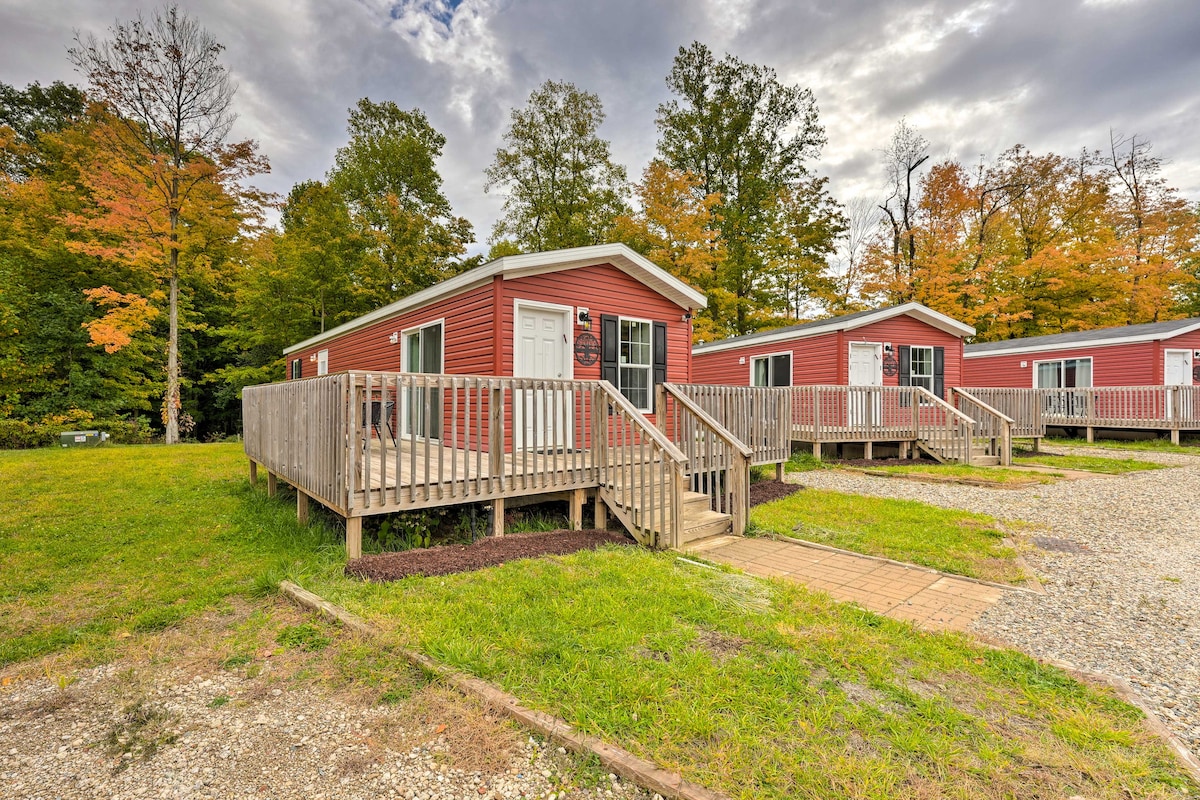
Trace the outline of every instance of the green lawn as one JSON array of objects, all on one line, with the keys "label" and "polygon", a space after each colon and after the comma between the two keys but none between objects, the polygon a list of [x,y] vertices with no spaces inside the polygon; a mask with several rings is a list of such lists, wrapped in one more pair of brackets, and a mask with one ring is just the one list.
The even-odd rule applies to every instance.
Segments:
[{"label": "green lawn", "polygon": [[506,688],[527,703],[736,798],[1064,798],[1179,797],[1187,781],[1164,745],[1145,730],[1139,711],[1016,653],[979,647],[962,635],[927,634],[798,587],[685,564],[668,555],[627,547],[512,564],[479,572],[380,585],[329,577],[311,588],[388,629],[387,638]]},{"label": "green lawn", "polygon": [[270,575],[344,557],[338,538],[322,525],[303,529],[295,521],[294,505],[266,499],[264,490],[252,491],[247,482],[247,463],[239,444],[140,446],[0,452],[0,612],[0,665],[72,647],[92,652],[85,658],[102,659],[115,634],[159,630],[216,604],[227,596],[270,586]]},{"label": "green lawn", "polygon": [[1020,583],[1025,578],[1016,561],[1016,551],[1002,542],[1004,535],[993,518],[981,514],[945,509],[914,501],[870,497],[823,490],[806,489],[790,496],[752,508],[750,520],[760,530],[815,542],[858,552],[926,566],[946,572],[997,582]]},{"label": "green lawn", "polygon": [[[380,585],[359,583],[343,576],[340,537],[322,525],[298,527],[290,497],[271,500],[246,484],[245,460],[236,444],[0,453],[0,661],[8,664],[49,654],[97,664],[119,657],[135,641],[167,660],[176,652],[156,640],[198,628],[228,668],[250,668],[264,646],[275,646],[277,660],[322,647],[333,632],[296,612],[273,617],[240,600],[288,577],[371,619],[387,631],[383,641],[338,648],[327,668],[382,699],[412,692],[413,672],[387,648],[399,642],[503,686],[528,705],[559,714],[578,726],[707,785],[740,798],[1063,797],[1179,797],[1189,783],[1166,747],[1147,730],[1138,710],[1018,654],[975,646],[965,636],[928,634],[794,586],[684,564],[670,555],[625,547],[552,559],[518,561],[480,572]],[[249,616],[237,631],[216,629],[237,607]],[[319,680],[324,669],[302,667],[294,680]]]},{"label": "green lawn", "polygon": [[947,479],[975,481],[1005,485],[1013,485],[1037,483],[1051,483],[1064,476],[1060,473],[1041,473],[1009,469],[998,467],[982,467],[960,464],[918,464],[896,466],[862,467],[863,470],[895,475],[925,475]]},{"label": "green lawn", "polygon": [[1076,470],[1110,474],[1124,474],[1130,472],[1163,469],[1165,465],[1134,459],[1087,455],[1058,455],[1025,451],[1026,452],[1014,453],[1015,463],[1046,466],[1051,468]]}]

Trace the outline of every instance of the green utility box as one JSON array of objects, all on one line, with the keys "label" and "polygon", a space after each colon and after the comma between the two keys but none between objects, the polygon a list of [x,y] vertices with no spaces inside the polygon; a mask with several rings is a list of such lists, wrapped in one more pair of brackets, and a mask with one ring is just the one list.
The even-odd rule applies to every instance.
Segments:
[{"label": "green utility box", "polygon": [[60,435],[60,446],[65,447],[96,445],[101,443],[110,437],[107,433],[94,430],[87,431],[78,431],[62,432]]}]

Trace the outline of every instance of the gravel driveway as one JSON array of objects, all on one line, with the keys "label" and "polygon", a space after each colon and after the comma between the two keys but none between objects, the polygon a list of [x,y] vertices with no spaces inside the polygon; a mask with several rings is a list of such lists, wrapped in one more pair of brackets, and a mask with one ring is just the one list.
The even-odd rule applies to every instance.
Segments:
[{"label": "gravel driveway", "polygon": [[815,488],[921,501],[939,506],[982,512],[1008,522],[1021,521],[1009,528],[1031,540],[1024,557],[1046,588],[1045,596],[1013,591],[971,626],[978,634],[1008,643],[1031,654],[1065,660],[1085,669],[1126,678],[1193,753],[1200,752],[1200,456],[1089,450],[1081,452],[1165,463],[1173,468],[1115,476],[1097,476],[1022,489],[995,489],[879,478],[833,470],[807,472],[790,478]]}]

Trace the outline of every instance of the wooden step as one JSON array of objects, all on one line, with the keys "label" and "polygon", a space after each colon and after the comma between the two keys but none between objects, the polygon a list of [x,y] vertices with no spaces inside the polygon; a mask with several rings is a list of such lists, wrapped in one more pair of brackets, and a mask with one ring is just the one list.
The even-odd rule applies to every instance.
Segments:
[{"label": "wooden step", "polygon": [[732,519],[730,515],[708,510],[687,515],[684,520],[681,545],[688,542],[730,532]]}]

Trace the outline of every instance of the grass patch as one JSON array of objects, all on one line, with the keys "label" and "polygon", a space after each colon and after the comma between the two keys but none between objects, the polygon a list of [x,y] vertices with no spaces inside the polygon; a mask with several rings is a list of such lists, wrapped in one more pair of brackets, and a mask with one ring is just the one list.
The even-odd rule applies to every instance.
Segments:
[{"label": "grass patch", "polygon": [[139,446],[0,452],[0,581],[0,665],[70,649],[84,662],[102,663],[122,636],[162,631],[215,606],[232,595],[263,593],[286,577],[301,579],[308,571],[337,569],[345,557],[340,532],[319,521],[308,527],[298,525],[292,505],[248,486],[245,457],[238,444]]},{"label": "grass patch", "polygon": [[409,579],[393,584],[358,584],[331,575],[312,588],[388,629],[387,638],[502,686],[526,702],[701,783],[739,798],[1032,797],[1178,797],[1190,784],[1164,744],[1146,730],[1140,711],[1019,654],[977,647],[961,635],[928,634],[792,585],[680,564],[673,557],[634,548],[606,549],[551,559],[518,561],[476,573]]},{"label": "grass patch", "polygon": [[918,464],[916,465],[897,465],[873,467],[862,467],[864,471],[894,475],[926,475],[946,479],[965,480],[1002,485],[1041,484],[1053,483],[1056,479],[1064,476],[1060,473],[1036,473],[999,467],[979,467],[961,464]]},{"label": "grass patch", "polygon": [[1013,453],[1015,457],[1019,457],[1022,464],[1040,465],[1053,468],[1086,471],[1107,474],[1122,474],[1139,471],[1163,469],[1164,465],[1135,459],[1085,455],[1058,455],[1025,451]]},{"label": "grass patch", "polygon": [[1168,438],[1159,438],[1130,440],[1098,439],[1090,444],[1086,439],[1070,438],[1046,438],[1041,440],[1043,445],[1054,446],[1141,451],[1184,454],[1200,456],[1200,440],[1193,438],[1185,438],[1181,440],[1189,444],[1174,445]]},{"label": "grass patch", "polygon": [[795,537],[853,551],[926,566],[942,571],[1001,583],[1020,583],[1025,577],[1016,562],[1016,551],[1003,543],[1004,534],[990,516],[962,511],[944,509],[914,501],[879,498],[828,491],[808,489],[785,498],[753,508],[749,516],[759,530]]},{"label": "grass patch", "polygon": [[804,450],[792,451],[790,458],[785,464],[785,472],[806,472],[821,469],[827,469],[833,467],[830,463],[822,460],[813,455],[812,451]]}]

